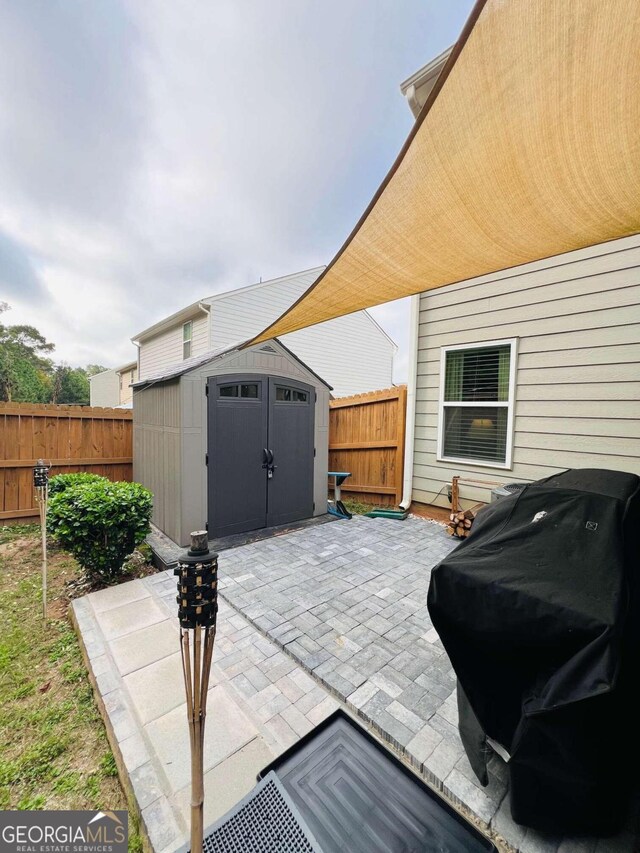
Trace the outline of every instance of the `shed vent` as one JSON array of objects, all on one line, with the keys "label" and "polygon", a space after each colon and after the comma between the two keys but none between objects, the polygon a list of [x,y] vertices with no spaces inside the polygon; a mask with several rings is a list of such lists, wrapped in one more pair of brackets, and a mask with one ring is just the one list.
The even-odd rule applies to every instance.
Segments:
[{"label": "shed vent", "polygon": [[276,349],[269,345],[264,345],[266,346],[261,347],[259,351],[262,352],[277,353]]}]

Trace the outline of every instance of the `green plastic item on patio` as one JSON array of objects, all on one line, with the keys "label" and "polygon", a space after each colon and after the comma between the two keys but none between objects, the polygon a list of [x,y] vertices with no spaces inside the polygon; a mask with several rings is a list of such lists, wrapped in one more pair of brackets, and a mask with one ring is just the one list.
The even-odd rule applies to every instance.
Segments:
[{"label": "green plastic item on patio", "polygon": [[405,520],[408,515],[408,510],[393,510],[381,508],[382,509],[375,509],[365,514],[368,517],[377,518],[375,517],[399,520]]}]

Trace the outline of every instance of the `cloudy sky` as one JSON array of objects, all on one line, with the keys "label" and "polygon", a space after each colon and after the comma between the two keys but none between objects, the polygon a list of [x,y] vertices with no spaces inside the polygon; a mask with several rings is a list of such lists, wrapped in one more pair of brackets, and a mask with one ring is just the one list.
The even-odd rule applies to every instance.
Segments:
[{"label": "cloudy sky", "polygon": [[[56,344],[56,357],[76,366],[96,362],[113,367],[135,355],[129,339],[140,330],[198,298],[329,262],[352,228],[391,165],[413,122],[398,84],[455,40],[470,10],[473,0],[126,0],[11,0],[0,5],[0,295],[13,307],[5,322],[33,324]],[[406,375],[407,305],[403,302],[372,309],[375,316],[401,345],[396,379]]]}]

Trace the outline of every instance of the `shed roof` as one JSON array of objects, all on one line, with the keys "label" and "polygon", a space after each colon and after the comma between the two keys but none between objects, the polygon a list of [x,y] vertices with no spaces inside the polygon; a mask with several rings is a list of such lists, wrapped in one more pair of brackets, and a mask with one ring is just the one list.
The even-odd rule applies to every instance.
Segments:
[{"label": "shed roof", "polygon": [[[137,389],[172,380],[208,363],[245,349],[247,342],[243,341],[229,345],[222,347],[182,361],[158,373],[131,384],[132,388]],[[289,356],[315,377],[331,391],[333,387],[314,371],[277,338],[267,342],[268,344],[276,343]],[[256,350],[264,349],[265,341],[255,346]]]}]

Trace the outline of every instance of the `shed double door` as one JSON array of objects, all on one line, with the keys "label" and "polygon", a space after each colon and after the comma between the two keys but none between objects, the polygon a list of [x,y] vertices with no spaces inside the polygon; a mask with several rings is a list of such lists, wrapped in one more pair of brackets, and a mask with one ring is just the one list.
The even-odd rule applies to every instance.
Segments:
[{"label": "shed double door", "polygon": [[313,516],[314,434],[315,390],[310,386],[287,378],[249,375],[229,375],[208,378],[208,521],[210,537],[215,538],[287,523]]}]

